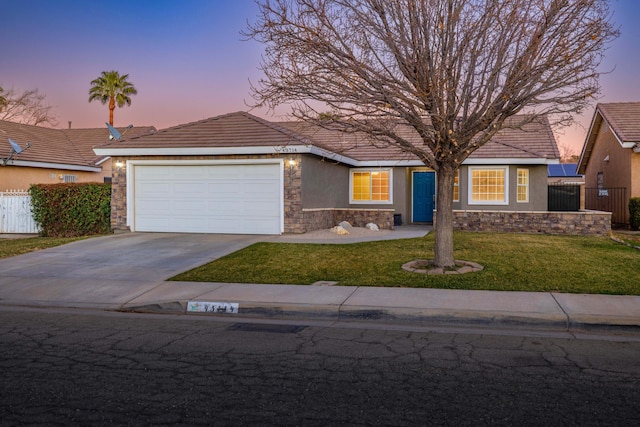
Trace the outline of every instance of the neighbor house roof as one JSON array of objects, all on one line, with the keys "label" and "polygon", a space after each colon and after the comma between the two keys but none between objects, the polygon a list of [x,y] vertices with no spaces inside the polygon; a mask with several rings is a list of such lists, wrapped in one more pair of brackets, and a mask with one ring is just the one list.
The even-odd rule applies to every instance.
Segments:
[{"label": "neighbor house roof", "polygon": [[[99,164],[104,160],[104,156],[97,156],[93,150],[94,146],[103,144],[109,140],[109,133],[107,128],[82,129],[54,129],[0,120],[0,158],[6,158],[9,154],[11,147],[7,139],[11,138],[23,148],[29,143],[31,147],[23,151],[19,156],[15,156],[10,164],[15,166],[48,167],[96,172],[100,171]],[[135,135],[146,134],[156,129],[152,127],[134,127],[128,131],[127,135]]]},{"label": "neighbor house roof", "polygon": [[577,173],[577,164],[573,163],[564,163],[562,164],[552,164],[548,165],[548,177],[553,178],[564,178],[568,177],[575,178],[579,178],[583,176]]},{"label": "neighbor house roof", "polygon": [[597,136],[605,121],[620,145],[624,148],[633,148],[640,145],[640,102],[622,102],[620,103],[605,103],[597,104],[581,155],[578,167],[578,173],[584,174],[592,153]]},{"label": "neighbor house roof", "polygon": [[[394,146],[373,142],[363,133],[346,133],[314,126],[301,122],[271,122],[244,112],[235,112],[158,131],[152,134],[109,143],[94,150],[99,155],[207,155],[242,154],[310,153],[358,166],[375,165],[422,165],[417,156],[405,152]],[[466,163],[489,163],[501,158],[505,162],[539,163],[543,164],[557,162],[559,155],[556,143],[547,120],[525,124],[522,129],[503,129],[487,144],[475,152]],[[404,136],[419,144],[421,140],[415,131],[407,127],[403,132]]]}]

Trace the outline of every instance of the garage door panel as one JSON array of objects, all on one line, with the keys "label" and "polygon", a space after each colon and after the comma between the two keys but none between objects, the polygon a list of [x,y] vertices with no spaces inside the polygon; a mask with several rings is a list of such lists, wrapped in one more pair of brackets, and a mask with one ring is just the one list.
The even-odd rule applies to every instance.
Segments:
[{"label": "garage door panel", "polygon": [[134,168],[135,203],[134,212],[135,222],[134,227],[136,231],[185,232],[245,234],[280,234],[282,218],[281,184],[281,169],[279,164],[255,164],[251,165],[138,165]]},{"label": "garage door panel", "polygon": [[190,198],[194,194],[203,194],[207,192],[207,185],[201,182],[199,183],[190,182],[184,181],[186,182],[175,182],[172,187],[172,191],[178,199]]}]

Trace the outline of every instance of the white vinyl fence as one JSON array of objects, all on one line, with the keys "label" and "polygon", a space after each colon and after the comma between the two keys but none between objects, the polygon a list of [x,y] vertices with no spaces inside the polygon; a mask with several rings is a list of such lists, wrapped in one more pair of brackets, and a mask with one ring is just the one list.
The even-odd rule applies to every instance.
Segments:
[{"label": "white vinyl fence", "polygon": [[11,190],[4,192],[0,192],[0,233],[38,233],[39,229],[34,220],[31,211],[31,199],[27,191],[21,190]]}]

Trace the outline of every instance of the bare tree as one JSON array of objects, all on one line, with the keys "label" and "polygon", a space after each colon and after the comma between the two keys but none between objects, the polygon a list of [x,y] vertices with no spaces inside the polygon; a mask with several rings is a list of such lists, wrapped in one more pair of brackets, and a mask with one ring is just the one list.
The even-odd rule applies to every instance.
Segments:
[{"label": "bare tree", "polygon": [[[611,23],[608,2],[604,0],[268,0],[261,4],[258,19],[244,32],[247,37],[265,44],[261,67],[264,76],[252,90],[257,106],[275,107],[290,102],[293,117],[325,127],[350,132],[364,132],[379,143],[392,144],[417,157],[437,173],[437,205],[435,239],[435,264],[442,267],[454,265],[452,198],[455,172],[466,158],[505,126],[521,127],[525,121],[505,119],[526,111],[527,123],[547,114],[558,124],[570,123],[573,113],[581,112],[599,92],[598,68],[607,44],[619,34]],[[417,143],[402,136],[408,124],[420,137]],[[319,115],[314,107],[320,104],[331,113]]]},{"label": "bare tree", "polygon": [[560,155],[561,163],[577,163],[578,159],[579,159],[579,155],[575,148],[569,144],[565,142],[565,143],[558,144],[559,152],[560,150]]},{"label": "bare tree", "polygon": [[6,91],[0,90],[0,120],[11,121],[24,124],[37,125],[47,124],[51,126],[57,126],[57,121],[53,112],[53,107],[45,103],[46,94],[42,94],[36,89],[25,90],[21,94],[12,88]]}]

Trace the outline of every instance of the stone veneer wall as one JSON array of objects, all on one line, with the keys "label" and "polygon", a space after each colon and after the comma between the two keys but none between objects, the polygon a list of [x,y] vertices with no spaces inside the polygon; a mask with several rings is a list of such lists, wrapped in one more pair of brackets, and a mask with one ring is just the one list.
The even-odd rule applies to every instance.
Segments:
[{"label": "stone veneer wall", "polygon": [[381,229],[394,229],[394,209],[359,209],[337,208],[320,208],[318,209],[302,209],[303,219],[303,227],[296,233],[302,233],[322,229],[332,228],[342,221],[347,221],[352,225],[358,227],[363,227],[368,223],[375,223]]},{"label": "stone veneer wall", "polygon": [[510,232],[533,233],[568,235],[589,235],[604,236],[609,235],[611,228],[611,213],[596,211],[562,212],[529,212],[507,211],[478,211],[463,210],[454,212],[454,230],[500,232]]}]

